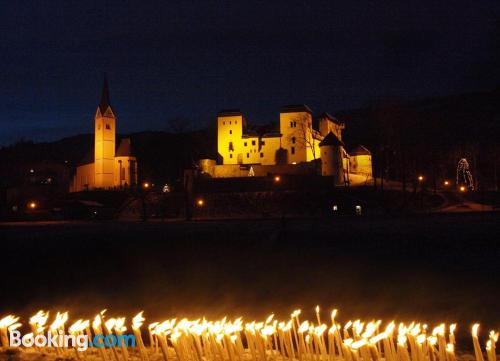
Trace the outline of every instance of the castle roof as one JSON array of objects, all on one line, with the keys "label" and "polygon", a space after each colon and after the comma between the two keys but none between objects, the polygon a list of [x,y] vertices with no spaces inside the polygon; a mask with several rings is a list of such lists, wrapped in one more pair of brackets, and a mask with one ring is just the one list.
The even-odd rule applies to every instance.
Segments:
[{"label": "castle roof", "polygon": [[242,112],[238,109],[226,109],[219,111],[217,114],[218,118],[220,116],[241,116],[242,114]]},{"label": "castle roof", "polygon": [[303,104],[296,104],[294,105],[286,105],[282,107],[281,108],[280,113],[300,112],[306,112],[312,114],[312,111],[307,105]]},{"label": "castle roof", "polygon": [[325,137],[319,144],[320,148],[322,146],[344,146],[344,143],[340,140],[339,140],[335,134],[330,131]]},{"label": "castle roof", "polygon": [[104,79],[103,86],[100,103],[99,104],[99,109],[102,114],[104,114],[108,107],[111,107],[109,93],[109,88],[107,78],[105,75]]},{"label": "castle roof", "polygon": [[371,155],[371,153],[367,148],[362,145],[358,145],[349,152],[350,155]]},{"label": "castle roof", "polygon": [[323,112],[319,117],[320,119],[325,118],[326,118],[337,124],[342,125],[343,123],[330,114],[326,112]]}]

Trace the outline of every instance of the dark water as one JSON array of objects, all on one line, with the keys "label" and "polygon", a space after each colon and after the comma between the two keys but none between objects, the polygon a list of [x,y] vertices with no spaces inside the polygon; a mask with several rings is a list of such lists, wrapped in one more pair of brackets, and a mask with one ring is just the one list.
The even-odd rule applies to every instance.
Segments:
[{"label": "dark water", "polygon": [[339,218],[327,220],[297,220],[221,221],[167,224],[153,223],[98,223],[3,227],[0,232],[1,245],[0,314],[15,312],[26,317],[40,308],[69,309],[74,315],[90,316],[105,307],[112,314],[122,313],[129,315],[144,309],[149,320],[159,317],[188,316],[229,316],[262,317],[272,312],[285,318],[294,308],[300,307],[312,317],[314,308],[318,303],[325,311],[338,306],[340,321],[360,317],[407,320],[415,318],[428,322],[443,321],[458,321],[468,328],[470,323],[481,320],[485,327],[500,328],[500,215],[468,214],[375,219],[365,218]]}]

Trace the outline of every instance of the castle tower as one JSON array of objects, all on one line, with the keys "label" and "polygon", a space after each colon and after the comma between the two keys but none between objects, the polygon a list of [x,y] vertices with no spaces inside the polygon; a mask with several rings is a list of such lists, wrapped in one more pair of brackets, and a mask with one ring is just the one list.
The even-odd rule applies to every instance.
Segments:
[{"label": "castle tower", "polygon": [[95,139],[94,143],[95,177],[95,188],[110,188],[114,186],[114,169],[115,147],[115,127],[116,119],[110,104],[109,92],[107,79],[105,77],[104,81],[101,99],[100,103],[97,108],[95,116]]},{"label": "castle tower", "polygon": [[333,132],[329,132],[327,135],[319,145],[321,153],[322,176],[330,176],[334,178],[335,184],[343,184],[345,180],[344,181],[343,160],[343,148],[344,144],[337,137]]}]

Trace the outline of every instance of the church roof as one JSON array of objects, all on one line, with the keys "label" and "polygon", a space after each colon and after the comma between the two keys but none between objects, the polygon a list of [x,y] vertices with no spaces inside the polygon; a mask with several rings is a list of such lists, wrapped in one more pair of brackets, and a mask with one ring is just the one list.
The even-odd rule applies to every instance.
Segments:
[{"label": "church roof", "polygon": [[104,79],[102,92],[101,99],[99,104],[99,108],[101,113],[104,114],[107,109],[107,108],[111,106],[110,101],[109,92],[109,88],[107,78],[105,75]]},{"label": "church roof", "polygon": [[325,137],[319,144],[320,148],[322,146],[344,146],[344,143],[338,139],[336,135],[330,131]]},{"label": "church roof", "polygon": [[116,156],[118,157],[123,156],[132,156],[131,146],[131,142],[130,138],[126,138],[122,139],[116,152]]},{"label": "church roof", "polygon": [[362,145],[358,145],[349,152],[350,155],[371,155],[371,153],[367,148]]}]

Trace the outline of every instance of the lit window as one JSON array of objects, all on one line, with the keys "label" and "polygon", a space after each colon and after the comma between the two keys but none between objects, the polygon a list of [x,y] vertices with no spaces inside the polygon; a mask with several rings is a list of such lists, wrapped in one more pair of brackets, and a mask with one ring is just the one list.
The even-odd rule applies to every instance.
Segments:
[{"label": "lit window", "polygon": [[264,153],[262,151],[260,154],[261,159],[262,158],[264,157]]},{"label": "lit window", "polygon": [[295,154],[295,147],[291,147],[291,154]]}]

